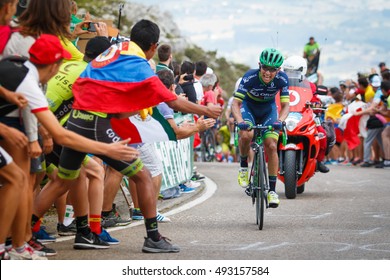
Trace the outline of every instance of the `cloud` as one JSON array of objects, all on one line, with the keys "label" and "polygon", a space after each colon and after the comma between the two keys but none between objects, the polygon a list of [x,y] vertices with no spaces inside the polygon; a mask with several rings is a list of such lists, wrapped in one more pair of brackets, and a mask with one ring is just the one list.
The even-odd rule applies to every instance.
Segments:
[{"label": "cloud", "polygon": [[285,55],[301,54],[304,46],[310,36],[314,36],[321,46],[322,50],[320,64],[320,69],[329,83],[337,83],[340,78],[356,78],[357,71],[366,71],[373,67],[377,67],[379,61],[387,61],[390,56],[390,38],[387,34],[390,24],[390,0],[358,0],[341,2],[337,0],[318,1],[306,0],[295,1],[273,0],[272,4],[261,1],[239,1],[227,0],[221,1],[190,0],[185,2],[169,0],[162,1],[154,0],[138,0],[145,4],[158,4],[161,9],[170,11],[183,35],[206,50],[217,50],[218,54],[239,63],[243,63],[256,68],[259,52],[266,47],[278,47]]}]

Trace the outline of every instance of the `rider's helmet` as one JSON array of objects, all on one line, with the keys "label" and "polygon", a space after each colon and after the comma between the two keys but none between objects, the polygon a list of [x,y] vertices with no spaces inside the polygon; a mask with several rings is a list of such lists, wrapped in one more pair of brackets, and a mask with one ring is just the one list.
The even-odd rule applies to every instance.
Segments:
[{"label": "rider's helmet", "polygon": [[284,72],[291,78],[291,76],[296,76],[298,75],[299,80],[303,80],[305,75],[306,75],[307,69],[307,61],[303,57],[296,55],[287,58],[284,62],[282,67]]},{"label": "rider's helmet", "polygon": [[281,52],[273,48],[265,48],[260,55],[259,60],[261,64],[267,66],[271,67],[278,68],[282,65],[284,60],[283,56]]}]

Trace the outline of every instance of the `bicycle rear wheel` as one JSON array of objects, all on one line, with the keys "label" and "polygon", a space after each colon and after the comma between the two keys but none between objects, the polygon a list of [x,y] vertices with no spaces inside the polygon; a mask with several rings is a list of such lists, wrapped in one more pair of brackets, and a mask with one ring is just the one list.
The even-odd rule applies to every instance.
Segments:
[{"label": "bicycle rear wheel", "polygon": [[204,162],[210,162],[214,161],[215,157],[215,142],[214,135],[211,131],[207,130],[206,130],[203,136],[204,136],[202,148],[202,158]]}]

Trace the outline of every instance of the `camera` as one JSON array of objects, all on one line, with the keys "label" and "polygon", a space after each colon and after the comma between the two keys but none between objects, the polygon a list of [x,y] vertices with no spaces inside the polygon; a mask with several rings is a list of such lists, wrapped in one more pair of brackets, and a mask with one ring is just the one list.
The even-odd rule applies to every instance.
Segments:
[{"label": "camera", "polygon": [[92,32],[96,32],[95,24],[98,25],[98,23],[90,22],[88,24],[87,31]]},{"label": "camera", "polygon": [[194,75],[192,74],[188,74],[182,78],[187,81],[190,81],[194,80]]}]

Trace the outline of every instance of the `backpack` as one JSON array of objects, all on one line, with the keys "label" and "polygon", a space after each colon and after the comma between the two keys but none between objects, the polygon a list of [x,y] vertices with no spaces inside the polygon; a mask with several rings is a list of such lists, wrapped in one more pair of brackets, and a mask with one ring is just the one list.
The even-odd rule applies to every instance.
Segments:
[{"label": "backpack", "polygon": [[[24,67],[24,62],[28,60],[28,58],[19,56],[8,56],[0,60],[0,85],[7,89],[11,91],[16,91],[16,90],[27,74],[29,70],[25,65]],[[16,105],[10,103],[4,99],[0,97],[0,116],[4,116],[18,108]]]}]

